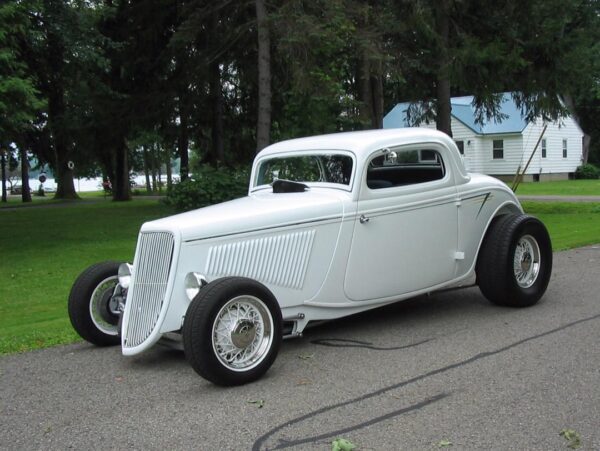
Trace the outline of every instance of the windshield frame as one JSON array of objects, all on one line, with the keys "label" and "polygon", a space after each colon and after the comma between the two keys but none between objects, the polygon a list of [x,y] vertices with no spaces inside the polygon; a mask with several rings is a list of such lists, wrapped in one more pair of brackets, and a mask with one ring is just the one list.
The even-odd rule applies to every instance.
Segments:
[{"label": "windshield frame", "polygon": [[338,155],[347,156],[352,159],[352,169],[350,179],[348,184],[335,183],[329,182],[320,182],[298,181],[310,187],[315,187],[339,189],[345,191],[352,192],[356,175],[357,165],[356,155],[351,151],[339,149],[317,149],[305,150],[300,149],[267,154],[263,156],[259,156],[254,162],[252,170],[249,193],[263,190],[272,189],[272,184],[267,184],[257,185],[257,181],[259,173],[258,169],[263,162],[276,158],[289,157],[298,157],[320,155]]}]

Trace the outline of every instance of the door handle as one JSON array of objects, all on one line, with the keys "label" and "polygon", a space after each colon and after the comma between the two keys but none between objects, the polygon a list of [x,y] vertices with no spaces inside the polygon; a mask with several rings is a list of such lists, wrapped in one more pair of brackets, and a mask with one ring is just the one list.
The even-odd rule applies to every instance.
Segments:
[{"label": "door handle", "polygon": [[359,220],[361,224],[364,224],[369,222],[370,220],[370,218],[365,216],[364,214],[360,216]]}]

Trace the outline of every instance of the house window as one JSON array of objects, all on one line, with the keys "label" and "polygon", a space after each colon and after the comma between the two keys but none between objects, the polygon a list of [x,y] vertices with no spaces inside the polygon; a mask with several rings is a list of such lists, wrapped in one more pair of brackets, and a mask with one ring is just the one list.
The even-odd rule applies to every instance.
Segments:
[{"label": "house window", "polygon": [[455,142],[461,155],[464,155],[464,141],[460,140],[456,141]]},{"label": "house window", "polygon": [[542,158],[546,158],[547,156],[547,148],[546,139],[542,139],[541,144],[541,148]]},{"label": "house window", "polygon": [[503,159],[503,140],[493,140],[493,159]]},{"label": "house window", "polygon": [[567,158],[568,153],[567,148],[567,139],[563,139],[562,142],[562,150],[563,158]]}]

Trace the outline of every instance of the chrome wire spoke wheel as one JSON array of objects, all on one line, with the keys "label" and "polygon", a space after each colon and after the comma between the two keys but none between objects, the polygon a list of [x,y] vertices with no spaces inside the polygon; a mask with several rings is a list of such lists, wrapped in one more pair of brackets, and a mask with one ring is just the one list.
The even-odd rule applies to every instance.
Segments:
[{"label": "chrome wire spoke wheel", "polygon": [[212,341],[215,354],[224,366],[233,371],[246,371],[255,367],[265,358],[273,342],[274,332],[273,319],[267,306],[259,299],[253,296],[245,295],[230,299],[219,311],[212,326]]},{"label": "chrome wire spoke wheel", "polygon": [[105,279],[98,284],[91,295],[89,304],[90,316],[93,323],[100,331],[108,335],[112,335],[116,336],[118,332],[119,306],[117,301],[113,300],[114,289],[118,283],[118,276],[116,275]]},{"label": "chrome wire spoke wheel", "polygon": [[513,270],[516,282],[522,288],[530,288],[536,281],[540,272],[541,258],[541,254],[539,246],[535,238],[530,235],[524,235],[519,240],[516,245],[513,263]]}]

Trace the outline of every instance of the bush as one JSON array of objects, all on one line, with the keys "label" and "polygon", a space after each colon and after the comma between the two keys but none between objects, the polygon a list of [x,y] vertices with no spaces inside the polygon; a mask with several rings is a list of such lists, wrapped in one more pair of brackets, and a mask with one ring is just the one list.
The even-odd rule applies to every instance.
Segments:
[{"label": "bush", "polygon": [[600,169],[592,164],[588,164],[580,166],[576,169],[575,176],[578,179],[600,179]]},{"label": "bush", "polygon": [[219,167],[215,168],[207,165],[205,165],[195,174],[194,179],[189,179],[173,185],[167,193],[164,203],[175,210],[179,212],[187,211],[211,205],[242,197],[248,193],[249,175],[249,169]]}]

